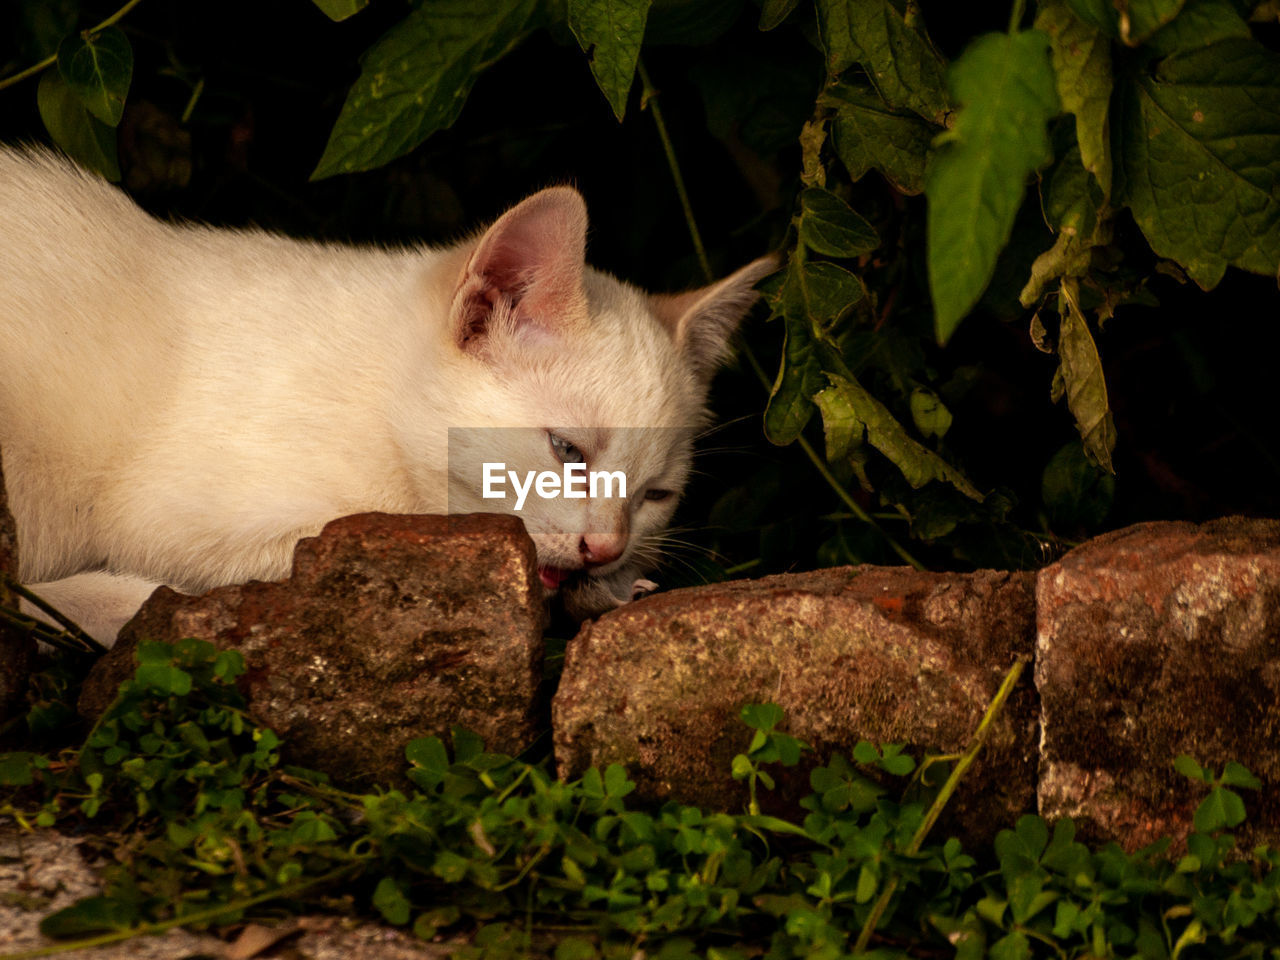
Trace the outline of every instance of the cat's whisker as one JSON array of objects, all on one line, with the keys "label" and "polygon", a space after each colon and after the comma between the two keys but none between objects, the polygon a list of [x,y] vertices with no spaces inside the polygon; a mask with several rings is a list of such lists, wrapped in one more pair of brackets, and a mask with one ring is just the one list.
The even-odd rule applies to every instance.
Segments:
[{"label": "cat's whisker", "polygon": [[760,416],[759,412],[742,415],[731,419],[710,425],[694,435],[693,439],[695,443],[707,437],[726,430],[731,427],[747,421],[753,420]]}]

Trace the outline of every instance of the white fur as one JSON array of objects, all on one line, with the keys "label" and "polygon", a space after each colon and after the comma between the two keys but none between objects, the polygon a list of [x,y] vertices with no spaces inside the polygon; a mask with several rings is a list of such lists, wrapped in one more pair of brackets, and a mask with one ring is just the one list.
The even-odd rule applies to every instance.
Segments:
[{"label": "white fur", "polygon": [[[422,513],[494,508],[448,460],[448,427],[521,427],[505,457],[514,469],[553,467],[535,441],[546,428],[579,428],[598,447],[592,469],[621,469],[679,493],[688,472],[688,431],[613,429],[692,427],[702,420],[707,377],[680,331],[698,319],[662,317],[661,302],[584,265],[572,241],[586,230],[580,197],[566,187],[544,191],[512,210],[484,235],[449,248],[388,250],[297,241],[257,230],[235,231],[158,222],[115,189],[46,152],[0,149],[0,446],[25,583],[105,570],[126,586],[114,594],[135,605],[142,580],[196,593],[224,584],[286,576],[295,543],[336,517],[366,511]],[[580,585],[586,613],[628,596],[629,582],[653,564],[635,559],[669,519],[677,498],[647,503],[641,494],[624,502],[553,502],[531,501],[522,513],[545,565],[580,568],[580,533],[599,528],[626,539],[627,553]],[[702,303],[718,353],[769,262],[759,261],[735,275],[719,303],[732,303],[733,320]],[[567,247],[550,264],[534,261],[516,279],[488,282],[492,257],[523,257],[542,240]],[[462,341],[465,309],[480,310],[483,339]],[[100,604],[110,578],[100,578],[82,608]]]}]

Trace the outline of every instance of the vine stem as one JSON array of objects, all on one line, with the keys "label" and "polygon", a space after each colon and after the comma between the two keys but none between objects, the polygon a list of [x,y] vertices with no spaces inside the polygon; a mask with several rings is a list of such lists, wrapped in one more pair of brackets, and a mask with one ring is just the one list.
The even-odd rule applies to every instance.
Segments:
[{"label": "vine stem", "polygon": [[1023,16],[1025,8],[1025,0],[1013,0],[1009,24],[1008,33],[1013,34],[1018,32]]},{"label": "vine stem", "polygon": [[[0,80],[0,90],[16,84],[29,77],[39,73],[56,62],[58,54],[54,53],[35,64],[9,77]],[[112,26],[143,0],[129,0],[123,6],[97,25],[83,32],[86,35],[96,34]]]},{"label": "vine stem", "polygon": [[233,912],[286,896],[339,879],[342,875],[362,866],[363,861],[355,861],[319,877],[310,880],[300,881],[248,898],[152,924],[145,924],[129,929],[0,956],[0,960],[26,960],[120,942],[144,934],[150,935],[162,933],[172,928],[206,922],[228,913]]},{"label": "vine stem", "polygon": [[[705,280],[709,283],[715,279],[695,217],[678,160],[658,102],[658,92],[653,86],[642,61],[637,60],[637,71],[642,83],[642,108],[649,110],[652,115],[681,204],[691,240]],[[819,474],[854,515],[877,532],[896,555],[916,570],[925,570],[925,566],[872,518],[868,512],[857,503],[830,470],[827,464],[803,435],[795,440]],[[772,383],[749,345],[743,342],[742,352],[766,391],[771,391]]]},{"label": "vine stem", "polygon": [[637,60],[637,70],[642,83],[642,109],[647,108],[652,115],[658,132],[683,210],[697,258],[705,279],[709,283],[715,280],[696,221],[678,160],[657,99],[657,92],[642,61]]},{"label": "vine stem", "polygon": [[[995,721],[1019,680],[1027,662],[1027,658],[1019,657],[1009,669],[996,693],[990,702],[976,730],[968,748],[961,756],[903,852],[907,856],[916,854],[961,780],[986,743]],[[889,881],[874,905],[863,926],[853,949],[855,956],[865,951],[871,937],[897,887],[899,878],[896,874]]]},{"label": "vine stem", "polygon": [[[52,618],[62,627],[61,635],[68,636],[80,652],[101,655],[107,653],[107,648],[90,636],[74,621],[63,614],[53,606],[6,573],[0,579],[3,586],[19,597],[26,600]],[[19,616],[28,619],[18,611]],[[49,641],[42,635],[41,640]]]}]

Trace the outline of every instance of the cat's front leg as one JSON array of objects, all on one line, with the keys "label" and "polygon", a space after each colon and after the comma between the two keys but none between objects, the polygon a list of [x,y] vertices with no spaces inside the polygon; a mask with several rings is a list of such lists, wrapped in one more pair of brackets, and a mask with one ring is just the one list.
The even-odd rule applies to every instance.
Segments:
[{"label": "cat's front leg", "polygon": [[[81,627],[88,635],[108,647],[112,646],[120,629],[134,616],[145,601],[162,584],[142,577],[114,574],[103,571],[94,571],[74,575],[60,580],[26,585],[28,589]],[[60,624],[26,600],[21,600],[20,609],[25,614],[61,630]]]},{"label": "cat's front leg", "polygon": [[578,620],[584,620],[618,608],[649,594],[658,589],[658,584],[641,576],[642,569],[629,564],[606,576],[588,577],[569,587],[563,592],[563,605],[568,614]]}]

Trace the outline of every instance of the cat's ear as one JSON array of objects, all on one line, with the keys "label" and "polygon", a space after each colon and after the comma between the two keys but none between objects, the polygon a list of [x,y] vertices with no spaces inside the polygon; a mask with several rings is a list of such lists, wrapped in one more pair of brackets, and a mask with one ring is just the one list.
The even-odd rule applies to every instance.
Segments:
[{"label": "cat's ear", "polygon": [[754,261],[727,277],[706,287],[678,294],[654,294],[649,296],[650,310],[670,330],[677,345],[686,355],[700,375],[708,379],[729,354],[729,343],[738,326],[759,295],[753,288],[758,281],[779,268],[781,259],[775,254],[769,254]]},{"label": "cat's ear", "polygon": [[451,320],[457,343],[465,350],[480,350],[489,338],[529,325],[549,334],[586,317],[586,297],[583,284],[587,215],[585,203],[579,193],[571,187],[554,187],[537,192],[506,212],[482,234],[460,275],[451,307]]}]

